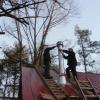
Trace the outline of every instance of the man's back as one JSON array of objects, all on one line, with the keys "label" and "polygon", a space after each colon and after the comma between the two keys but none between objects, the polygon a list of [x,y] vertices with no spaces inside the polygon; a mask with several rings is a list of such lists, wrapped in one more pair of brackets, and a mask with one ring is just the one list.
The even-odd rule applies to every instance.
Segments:
[{"label": "man's back", "polygon": [[76,54],[72,51],[69,51],[68,54],[68,65],[75,65],[76,66],[77,65],[77,61],[75,55]]},{"label": "man's back", "polygon": [[51,61],[50,54],[50,50],[54,49],[56,46],[52,46],[54,47],[47,47],[44,51],[43,58],[44,56],[44,64],[50,63]]},{"label": "man's back", "polygon": [[44,59],[44,63],[47,63],[51,61],[50,58],[50,51],[49,53],[50,49],[48,48],[47,47],[44,51],[44,55],[43,53]]}]

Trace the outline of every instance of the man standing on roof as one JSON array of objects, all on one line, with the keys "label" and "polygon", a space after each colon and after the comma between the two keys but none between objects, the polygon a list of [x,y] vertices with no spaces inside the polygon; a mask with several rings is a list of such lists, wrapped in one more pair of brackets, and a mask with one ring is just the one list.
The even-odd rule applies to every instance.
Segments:
[{"label": "man standing on roof", "polygon": [[44,74],[45,78],[52,78],[50,75],[50,67],[51,61],[50,54],[50,50],[54,49],[56,46],[48,47],[48,45],[45,45],[45,48],[43,56],[43,61],[45,66],[45,70],[43,76]]},{"label": "man standing on roof", "polygon": [[[74,79],[76,77],[77,79],[77,74],[76,70],[77,62],[75,55],[75,53],[72,48],[67,49],[69,50],[59,50],[63,52],[62,55],[63,55],[64,58],[67,59],[68,64],[67,62],[68,67],[66,69],[66,73],[68,78],[70,78],[70,69],[71,71]],[[66,56],[63,54],[64,53],[68,54],[68,56]]]}]

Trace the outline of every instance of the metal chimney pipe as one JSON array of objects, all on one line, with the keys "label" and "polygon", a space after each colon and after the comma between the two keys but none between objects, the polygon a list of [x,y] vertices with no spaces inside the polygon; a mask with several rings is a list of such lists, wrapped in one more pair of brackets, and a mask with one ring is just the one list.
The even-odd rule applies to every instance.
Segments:
[{"label": "metal chimney pipe", "polygon": [[59,83],[62,84],[66,84],[66,80],[65,73],[64,74],[65,70],[63,64],[63,60],[61,52],[60,53],[59,49],[62,49],[63,45],[63,42],[59,41],[57,43],[58,50],[58,54],[59,66]]}]

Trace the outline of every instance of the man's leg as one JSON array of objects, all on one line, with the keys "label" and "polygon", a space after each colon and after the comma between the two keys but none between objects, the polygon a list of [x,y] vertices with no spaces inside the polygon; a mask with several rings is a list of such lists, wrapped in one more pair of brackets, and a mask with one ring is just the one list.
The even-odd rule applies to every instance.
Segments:
[{"label": "man's leg", "polygon": [[50,64],[46,64],[45,66],[45,70],[44,74],[45,78],[50,79],[53,77],[51,76],[50,75]]},{"label": "man's leg", "polygon": [[49,64],[47,62],[45,65],[44,76],[48,76],[49,74]]},{"label": "man's leg", "polygon": [[46,76],[49,77],[50,75],[50,66],[49,63],[46,69]]},{"label": "man's leg", "polygon": [[71,69],[72,73],[74,79],[76,77],[77,79],[77,76],[76,67],[74,66],[73,65]]},{"label": "man's leg", "polygon": [[66,73],[68,78],[70,78],[70,68],[68,68],[70,67],[66,68]]}]

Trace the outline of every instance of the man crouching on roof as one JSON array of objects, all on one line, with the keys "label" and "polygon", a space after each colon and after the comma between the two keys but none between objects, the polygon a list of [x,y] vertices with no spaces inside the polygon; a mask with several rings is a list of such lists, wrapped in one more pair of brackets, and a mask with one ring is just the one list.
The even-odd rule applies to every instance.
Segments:
[{"label": "man crouching on roof", "polygon": [[46,45],[44,46],[45,50],[44,48],[43,60],[45,68],[45,70],[43,76],[48,79],[48,78],[52,78],[50,75],[50,67],[51,61],[50,54],[50,50],[53,50],[56,46],[49,47],[49,45]]},{"label": "man crouching on roof", "polygon": [[[69,50],[63,50],[63,49],[59,51],[61,51],[64,58],[67,59],[67,63],[68,67],[66,69],[66,73],[68,78],[70,78],[70,69],[71,71],[74,79],[76,77],[77,79],[77,74],[76,70],[77,62],[75,55],[75,53],[72,48],[67,49]],[[68,54],[68,56],[65,56],[64,53]]]}]

